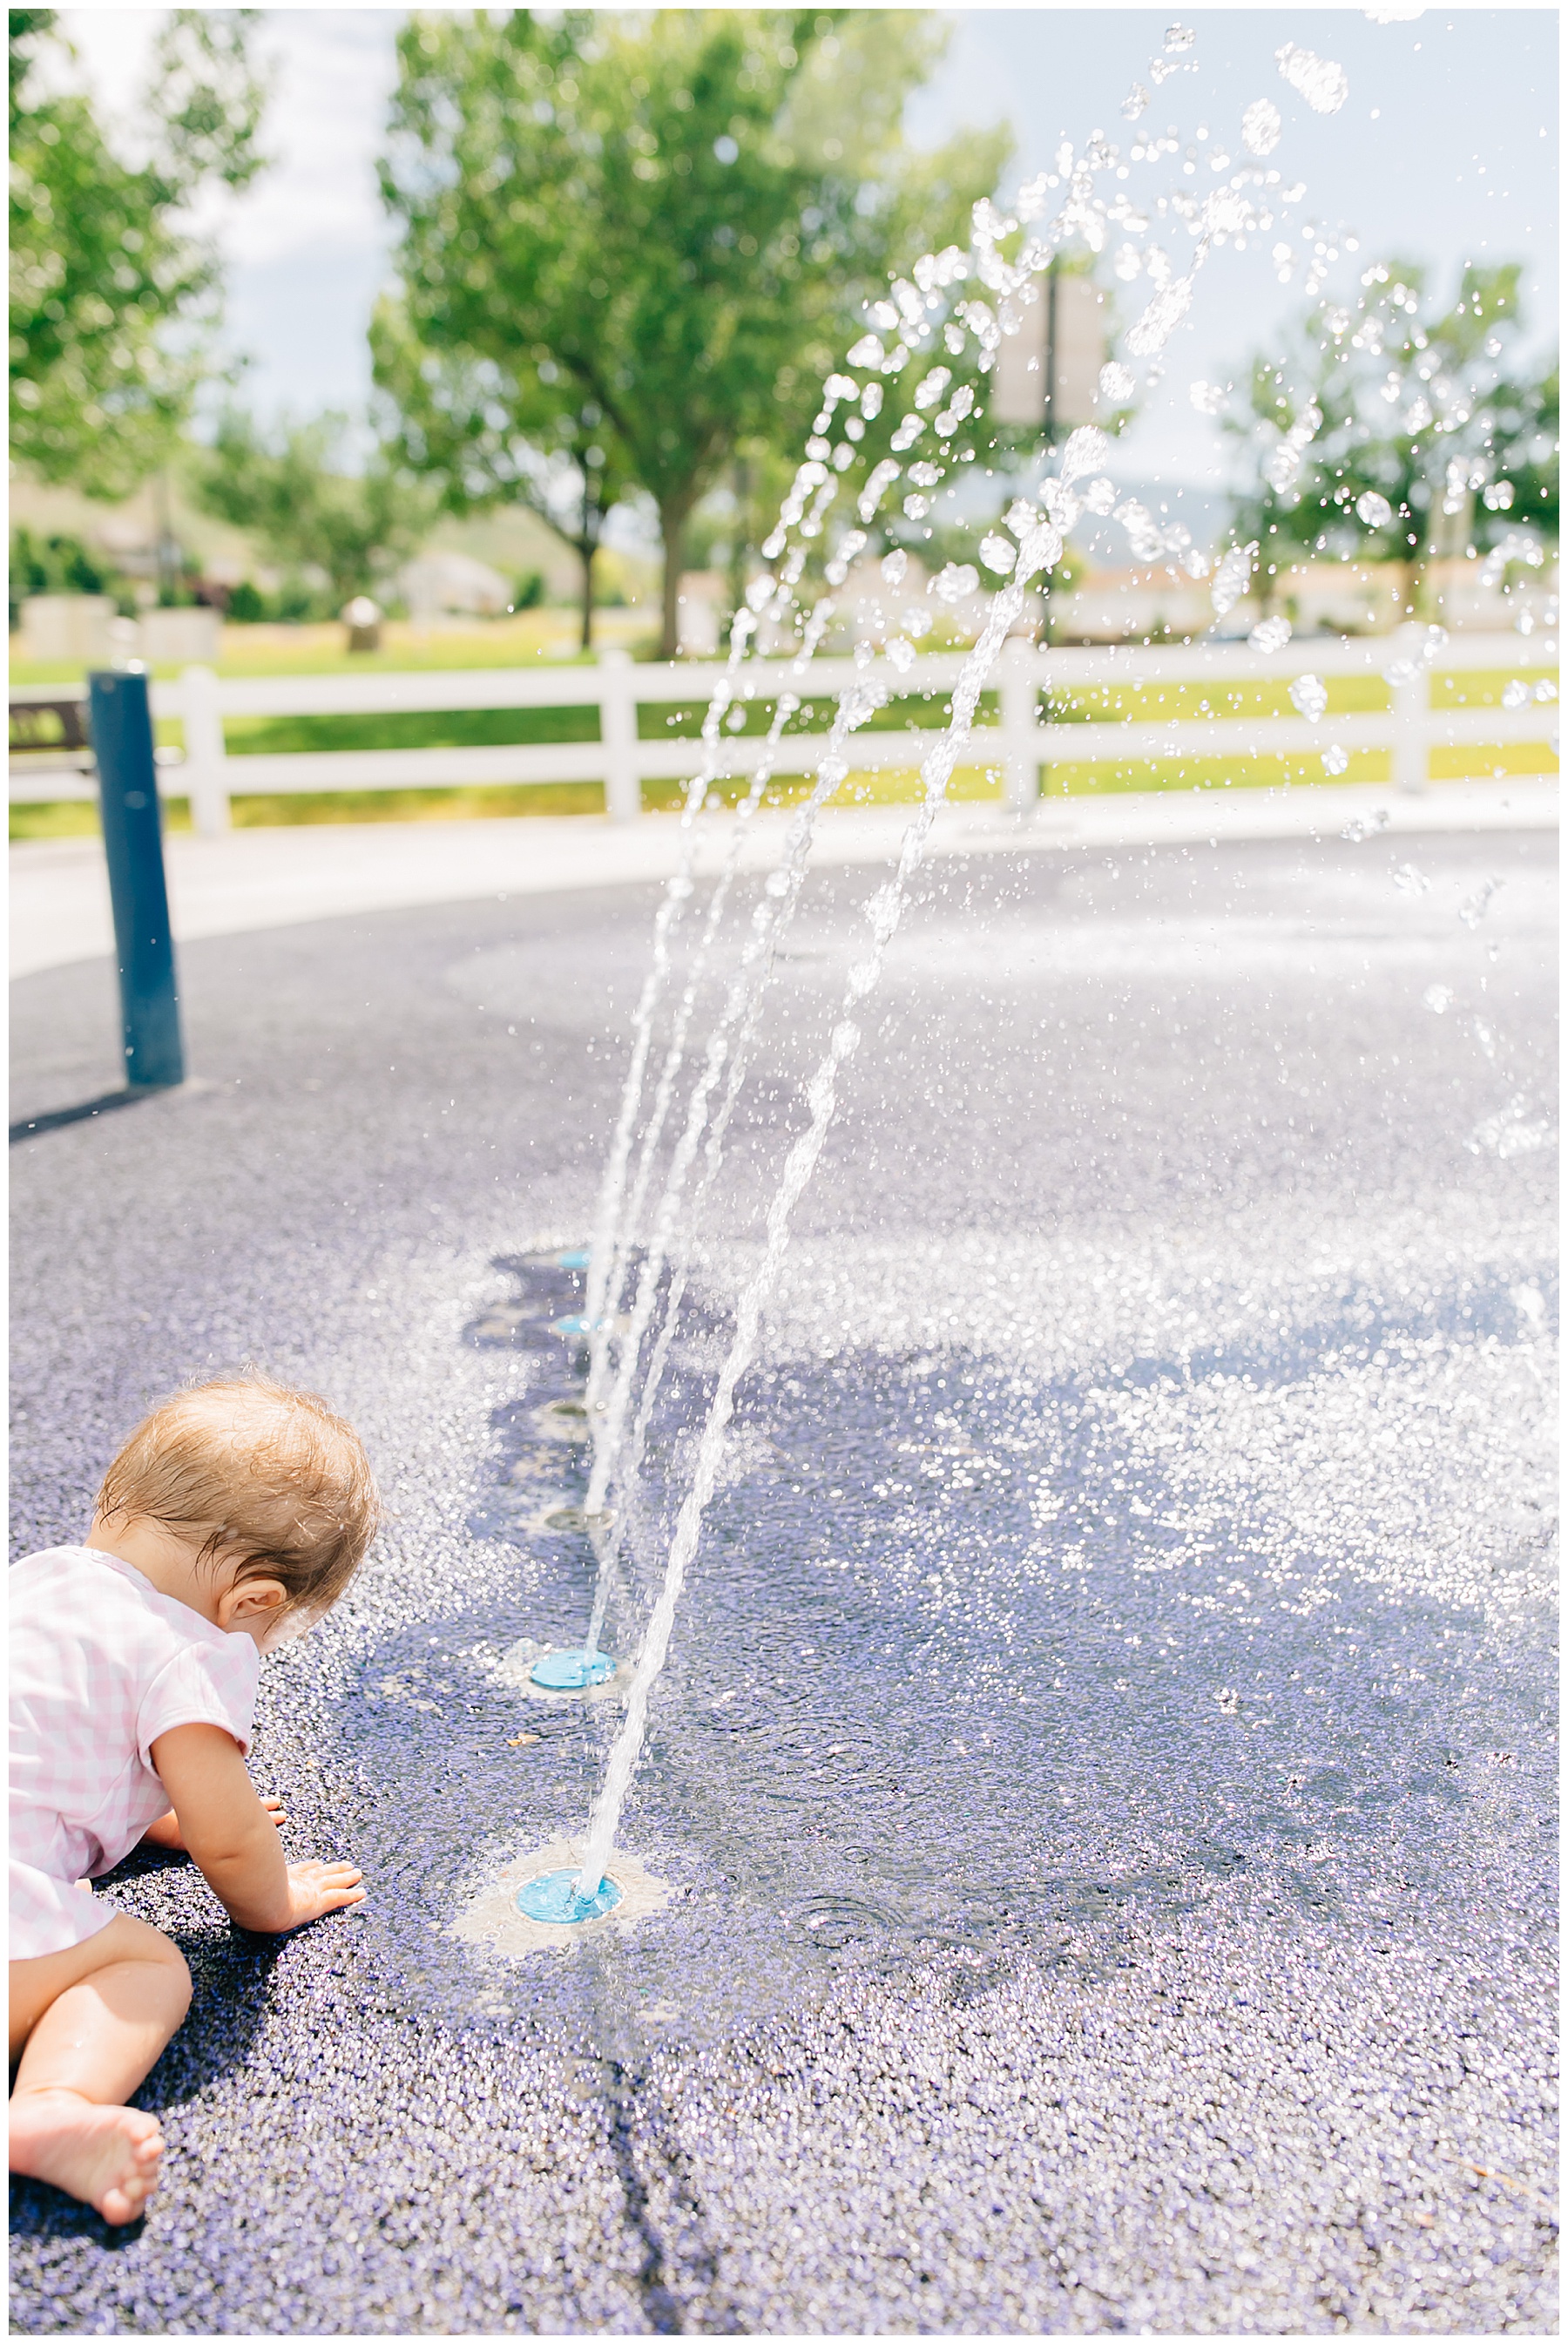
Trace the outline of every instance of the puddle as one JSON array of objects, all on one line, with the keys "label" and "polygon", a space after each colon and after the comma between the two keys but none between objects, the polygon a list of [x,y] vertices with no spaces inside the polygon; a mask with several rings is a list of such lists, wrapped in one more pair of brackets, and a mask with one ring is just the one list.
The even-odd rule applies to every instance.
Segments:
[{"label": "puddle", "polygon": [[[1456,1607],[1386,1573],[1392,1544],[1370,1518],[1362,1577],[1347,1566],[1344,1473],[1314,1495],[1301,1447],[1328,1406],[1355,1420],[1393,1405],[1393,1379],[1440,1371],[1432,1332],[1452,1315],[1437,1304],[1406,1358],[1354,1295],[1290,1335],[1269,1323],[1251,1355],[1239,1337],[1189,1382],[1131,1360],[1116,1379],[1051,1384],[986,1358],[861,1349],[763,1371],[744,1387],[727,1480],[713,1503],[624,1826],[659,1899],[586,1925],[615,1975],[615,2005],[677,2040],[704,2039],[831,1988],[845,1969],[896,1967],[936,1952],[1111,1961],[1125,1935],[1237,1898],[1343,1925],[1348,1945],[1386,1947],[1484,1858],[1489,1822],[1471,1802],[1473,1783],[1503,1798],[1510,1776],[1486,1753],[1523,1744],[1533,1689],[1488,1652],[1483,1603]],[[514,1904],[518,1848],[558,1853],[587,1824],[651,1601],[712,1346],[694,1318],[688,1356],[650,1431],[644,1491],[628,1516],[604,1641],[620,1659],[615,1678],[586,1694],[543,1692],[528,1674],[539,1653],[580,1646],[594,1581],[590,1541],[576,1525],[505,1526],[520,1561],[516,1596],[411,1632],[374,1654],[343,1729],[362,1779],[397,1784],[357,1844],[385,1892],[364,1910],[398,1994],[459,2011],[487,2008],[471,1947],[538,1948]],[[495,1423],[497,1486],[552,1458],[579,1389],[560,1338]],[[1220,1438],[1226,1393],[1296,1427],[1293,1473],[1264,1470],[1284,1431],[1240,1462]],[[528,2006],[542,2024],[554,2006],[543,1986]],[[569,2000],[573,1968],[546,1965]]]},{"label": "puddle", "polygon": [[668,1884],[654,1878],[634,1855],[618,1852],[607,1875],[619,1893],[613,1908],[569,1926],[532,1918],[518,1909],[518,1894],[528,1884],[563,1871],[575,1873],[583,1857],[580,1842],[562,1838],[517,1856],[498,1867],[453,1925],[451,1935],[460,1941],[513,1961],[538,1955],[559,1956],[585,1942],[608,1935],[622,1935],[669,1904]]}]

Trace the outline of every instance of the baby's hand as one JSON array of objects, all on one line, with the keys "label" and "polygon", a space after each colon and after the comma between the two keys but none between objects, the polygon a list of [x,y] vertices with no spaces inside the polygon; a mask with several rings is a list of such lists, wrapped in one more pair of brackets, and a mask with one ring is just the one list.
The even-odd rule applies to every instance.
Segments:
[{"label": "baby's hand", "polygon": [[360,1871],[348,1864],[306,1862],[287,1866],[287,1879],[291,1911],[286,1928],[296,1928],[326,1914],[363,1902],[366,1895]]}]

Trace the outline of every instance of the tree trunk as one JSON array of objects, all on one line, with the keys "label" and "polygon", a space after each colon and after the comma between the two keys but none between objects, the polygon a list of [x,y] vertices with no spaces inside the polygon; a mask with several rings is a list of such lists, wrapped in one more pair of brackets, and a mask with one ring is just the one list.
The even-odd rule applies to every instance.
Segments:
[{"label": "tree trunk", "polygon": [[597,545],[592,540],[583,540],[577,546],[582,565],[581,606],[581,649],[585,653],[592,650],[593,587],[593,561]]},{"label": "tree trunk", "polygon": [[729,614],[731,621],[743,603],[746,593],[751,501],[751,470],[746,458],[737,457],[733,471],[733,490],[735,504],[735,518],[729,565]]},{"label": "tree trunk", "polygon": [[692,500],[689,491],[659,503],[659,520],[664,556],[660,659],[674,660],[679,652],[678,618],[678,594],[683,568],[684,530]]}]

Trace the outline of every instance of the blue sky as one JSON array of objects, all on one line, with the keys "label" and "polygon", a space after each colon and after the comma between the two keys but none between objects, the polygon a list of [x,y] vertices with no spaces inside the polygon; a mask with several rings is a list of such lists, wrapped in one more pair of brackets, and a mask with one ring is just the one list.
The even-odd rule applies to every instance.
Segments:
[{"label": "blue sky", "polygon": [[[1245,104],[1267,95],[1286,113],[1287,136],[1272,160],[1308,184],[1305,211],[1360,247],[1330,283],[1350,284],[1369,258],[1397,255],[1452,274],[1463,259],[1523,259],[1534,340],[1555,338],[1558,25],[1554,8],[1429,9],[1381,24],[1368,11],[1264,6],[1181,11],[1198,36],[1191,56],[1198,69],[1165,80],[1144,120],[1191,136],[1201,123],[1231,143]],[[208,222],[227,257],[229,339],[251,359],[246,395],[264,412],[359,406],[368,387],[364,326],[389,263],[373,170],[394,70],[392,42],[402,11],[303,7],[266,11],[263,34],[278,77],[266,137],[276,163],[243,198],[215,207]],[[1122,145],[1132,137],[1118,109],[1131,82],[1148,78],[1173,12],[1101,6],[949,10],[951,41],[937,78],[910,106],[909,132],[923,144],[1006,117],[1013,126],[1020,174],[1044,167],[1063,136],[1081,142],[1096,126]],[[1194,377],[1221,379],[1299,305],[1299,289],[1278,287],[1265,250],[1217,256],[1171,348],[1164,392],[1139,419],[1121,470],[1200,487],[1215,483],[1221,457],[1215,426],[1191,409],[1184,388]],[[109,8],[66,11],[65,23],[106,107],[130,121],[143,60],[163,12]],[[1285,39],[1342,63],[1351,95],[1339,114],[1320,118],[1290,96],[1273,56]]]}]

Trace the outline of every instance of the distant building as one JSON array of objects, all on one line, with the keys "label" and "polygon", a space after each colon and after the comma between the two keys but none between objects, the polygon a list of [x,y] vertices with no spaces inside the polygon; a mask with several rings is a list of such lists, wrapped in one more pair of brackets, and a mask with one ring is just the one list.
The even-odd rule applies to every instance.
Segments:
[{"label": "distant building", "polygon": [[410,619],[417,624],[447,616],[499,616],[507,611],[513,600],[510,582],[488,565],[467,554],[447,551],[428,551],[411,561],[397,574],[396,588],[407,603]]},{"label": "distant building", "polygon": [[[1207,580],[1192,578],[1173,565],[1091,570],[1069,591],[1050,596],[1051,635],[1054,642],[1088,644],[1211,634],[1221,640],[1243,638],[1264,613],[1255,576],[1251,594],[1216,622]],[[1361,564],[1325,561],[1297,563],[1283,569],[1271,582],[1271,609],[1289,619],[1296,635],[1365,635],[1390,632],[1405,620],[1412,577],[1402,563]],[[1545,567],[1510,586],[1484,575],[1482,562],[1457,559],[1425,565],[1421,617],[1432,616],[1454,631],[1509,631],[1524,610],[1543,609],[1555,589],[1555,569]]]}]

